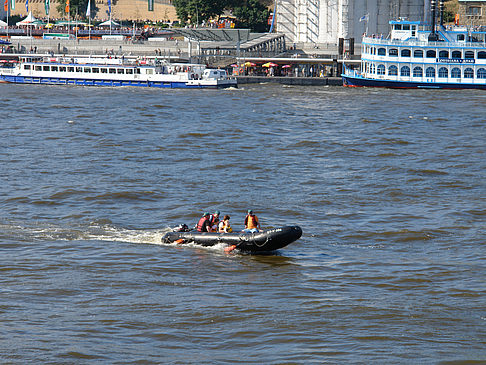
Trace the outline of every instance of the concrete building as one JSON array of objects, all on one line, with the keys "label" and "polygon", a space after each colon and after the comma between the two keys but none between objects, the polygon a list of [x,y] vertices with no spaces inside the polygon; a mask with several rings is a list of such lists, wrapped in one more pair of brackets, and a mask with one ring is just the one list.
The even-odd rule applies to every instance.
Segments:
[{"label": "concrete building", "polygon": [[464,25],[473,26],[486,25],[486,0],[459,0],[459,22]]},{"label": "concrete building", "polygon": [[[353,38],[359,43],[363,33],[368,29],[368,34],[389,34],[389,20],[399,17],[406,17],[410,19],[423,21],[428,18],[430,0],[277,0],[276,31],[285,34],[289,42],[319,44],[336,44],[340,38],[348,39]],[[366,17],[367,21],[360,21],[361,17]]]},{"label": "concrete building", "polygon": [[[175,9],[170,0],[154,0],[154,11],[148,11],[148,0],[112,0],[112,15],[113,19],[126,20],[137,20],[142,21],[146,20],[155,21],[176,21],[177,17]],[[38,0],[29,0],[29,9],[36,18],[42,18],[46,17],[44,1]],[[107,13],[108,9],[108,0],[95,0],[94,2],[98,10],[96,14],[96,19],[101,20],[105,20],[109,17]],[[16,6],[12,13],[14,15],[27,15],[26,6],[25,7],[26,0],[16,0]],[[56,0],[51,0],[50,13],[50,18],[61,18],[63,17],[56,9],[60,2]],[[84,16],[86,9],[78,9],[78,13]]]}]

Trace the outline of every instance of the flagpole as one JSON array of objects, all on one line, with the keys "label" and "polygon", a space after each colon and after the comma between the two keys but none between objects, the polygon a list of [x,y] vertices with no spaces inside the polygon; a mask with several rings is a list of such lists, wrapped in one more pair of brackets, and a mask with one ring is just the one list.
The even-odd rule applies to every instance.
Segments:
[{"label": "flagpole", "polygon": [[12,0],[6,0],[8,1],[7,6],[7,27],[6,36],[8,41],[8,37],[9,33],[8,34],[9,28],[9,22],[10,6],[10,1]]}]

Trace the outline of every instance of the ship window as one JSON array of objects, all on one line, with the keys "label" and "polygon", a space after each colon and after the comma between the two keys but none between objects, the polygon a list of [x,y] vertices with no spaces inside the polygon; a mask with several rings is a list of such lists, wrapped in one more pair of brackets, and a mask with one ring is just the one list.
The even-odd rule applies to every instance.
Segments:
[{"label": "ship window", "polygon": [[381,64],[377,66],[377,74],[380,75],[385,75],[385,66],[382,64]]},{"label": "ship window", "polygon": [[82,72],[82,67],[76,67],[76,72]]},{"label": "ship window", "polygon": [[51,66],[51,71],[58,71],[58,66]]},{"label": "ship window", "polygon": [[477,57],[479,59],[486,59],[486,52],[484,51],[479,51]]},{"label": "ship window", "polygon": [[451,77],[454,78],[461,78],[461,72],[460,68],[456,67],[451,70]]},{"label": "ship window", "polygon": [[68,67],[68,72],[74,72],[74,67]]},{"label": "ship window", "polygon": [[140,74],[141,72],[139,68],[136,68],[135,70],[135,74]]},{"label": "ship window", "polygon": [[401,69],[401,76],[410,76],[410,68],[407,66],[403,66]]},{"label": "ship window", "polygon": [[99,68],[97,68],[93,67],[92,69],[92,73],[99,73]]},{"label": "ship window", "polygon": [[147,69],[146,72],[146,74],[150,74],[149,75],[153,74],[153,69]]},{"label": "ship window", "polygon": [[435,77],[435,69],[432,67],[428,67],[426,70],[426,77]]},{"label": "ship window", "polygon": [[410,30],[410,25],[408,24],[404,24],[403,26],[403,30]]},{"label": "ship window", "polygon": [[417,49],[418,50],[414,50],[413,57],[416,58],[423,58],[423,50]]},{"label": "ship window", "polygon": [[60,66],[59,69],[60,72],[66,72],[66,67],[64,66]]},{"label": "ship window", "polygon": [[87,67],[85,67],[84,70],[85,73],[91,73],[91,68]]},{"label": "ship window", "polygon": [[108,73],[108,69],[106,68],[102,68],[100,69],[101,73],[106,73],[104,74]]},{"label": "ship window", "polygon": [[43,71],[49,71],[50,69],[50,67],[48,66],[43,66]]},{"label": "ship window", "polygon": [[477,78],[480,79],[486,79],[486,69],[484,68],[479,68],[477,71]]},{"label": "ship window", "polygon": [[117,74],[124,74],[124,69],[120,68],[117,70]]},{"label": "ship window", "polygon": [[31,65],[24,65],[24,70],[30,70],[31,69]]},{"label": "ship window", "polygon": [[423,69],[420,67],[415,67],[413,70],[413,77],[423,77]]},{"label": "ship window", "polygon": [[472,68],[466,68],[464,71],[464,78],[473,78],[474,76],[474,72]]},{"label": "ship window", "polygon": [[133,74],[133,69],[126,69],[126,74]]},{"label": "ship window", "polygon": [[384,48],[379,48],[378,51],[378,55],[383,56],[387,55],[386,54],[386,49]]},{"label": "ship window", "polygon": [[458,59],[462,58],[462,54],[461,51],[454,50],[456,51],[452,51],[452,58],[458,58]]},{"label": "ship window", "polygon": [[114,68],[109,68],[109,73],[111,74],[115,74],[116,73],[116,69]]},{"label": "ship window", "polygon": [[443,50],[439,51],[439,58],[449,58],[449,52],[446,50]]},{"label": "ship window", "polygon": [[402,25],[400,24],[395,24],[394,27],[395,30],[402,30]]},{"label": "ship window", "polygon": [[474,59],[474,51],[466,51],[465,54],[465,59]]},{"label": "ship window", "polygon": [[389,50],[389,56],[397,57],[398,55],[398,49],[392,48],[390,49]]},{"label": "ship window", "polygon": [[463,34],[458,34],[457,36],[457,40],[460,41],[464,41],[465,39],[465,35]]},{"label": "ship window", "polygon": [[436,58],[436,51],[434,50],[428,50],[426,53],[426,58]]},{"label": "ship window", "polygon": [[393,76],[397,76],[398,74],[398,70],[397,66],[393,65],[391,65],[388,70],[388,75]]},{"label": "ship window", "polygon": [[35,71],[41,71],[42,69],[42,67],[40,66],[35,66]]},{"label": "ship window", "polygon": [[441,67],[438,72],[438,77],[441,78],[447,78],[448,76],[448,69],[445,67]]},{"label": "ship window", "polygon": [[401,52],[401,56],[404,57],[410,57],[411,53],[412,52],[408,49],[402,49]]}]

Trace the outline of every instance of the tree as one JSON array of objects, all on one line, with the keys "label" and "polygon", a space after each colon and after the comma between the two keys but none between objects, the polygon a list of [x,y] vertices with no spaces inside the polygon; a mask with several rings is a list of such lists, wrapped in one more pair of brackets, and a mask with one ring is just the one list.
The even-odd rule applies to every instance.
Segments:
[{"label": "tree", "polygon": [[237,27],[242,28],[248,28],[255,32],[267,32],[269,27],[268,20],[270,12],[266,6],[257,0],[247,0],[241,5],[234,7],[233,12],[237,19],[236,23]]},{"label": "tree", "polygon": [[[78,15],[85,16],[87,8],[88,2],[88,0],[70,0],[70,10],[69,8],[70,17],[73,18],[76,14],[77,13]],[[56,8],[58,12],[64,15],[67,15],[65,9],[67,0],[58,0],[59,4]],[[95,8],[94,6],[94,2],[93,0],[91,5],[92,7],[92,13]]]},{"label": "tree", "polygon": [[227,7],[229,2],[224,0],[173,0],[173,5],[175,6],[178,17],[181,21],[185,23],[189,21],[193,24],[201,23],[203,21],[207,21],[211,18],[222,14]]}]

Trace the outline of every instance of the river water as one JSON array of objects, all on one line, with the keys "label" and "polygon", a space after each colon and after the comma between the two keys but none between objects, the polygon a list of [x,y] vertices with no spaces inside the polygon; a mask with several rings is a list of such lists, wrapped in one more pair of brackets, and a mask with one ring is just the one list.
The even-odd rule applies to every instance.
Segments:
[{"label": "river water", "polygon": [[[0,357],[3,363],[161,363],[182,364],[421,363],[469,364],[486,362],[486,181],[486,93],[479,91],[393,90],[263,85],[246,85],[234,90],[168,90],[8,85],[0,85],[1,130],[0,260]],[[160,238],[169,227],[184,223],[193,225],[205,210],[230,214],[233,228],[241,229],[246,210],[252,208],[265,228],[297,223],[304,230],[303,238],[272,255],[224,254],[224,247],[206,248],[160,244]]]}]

